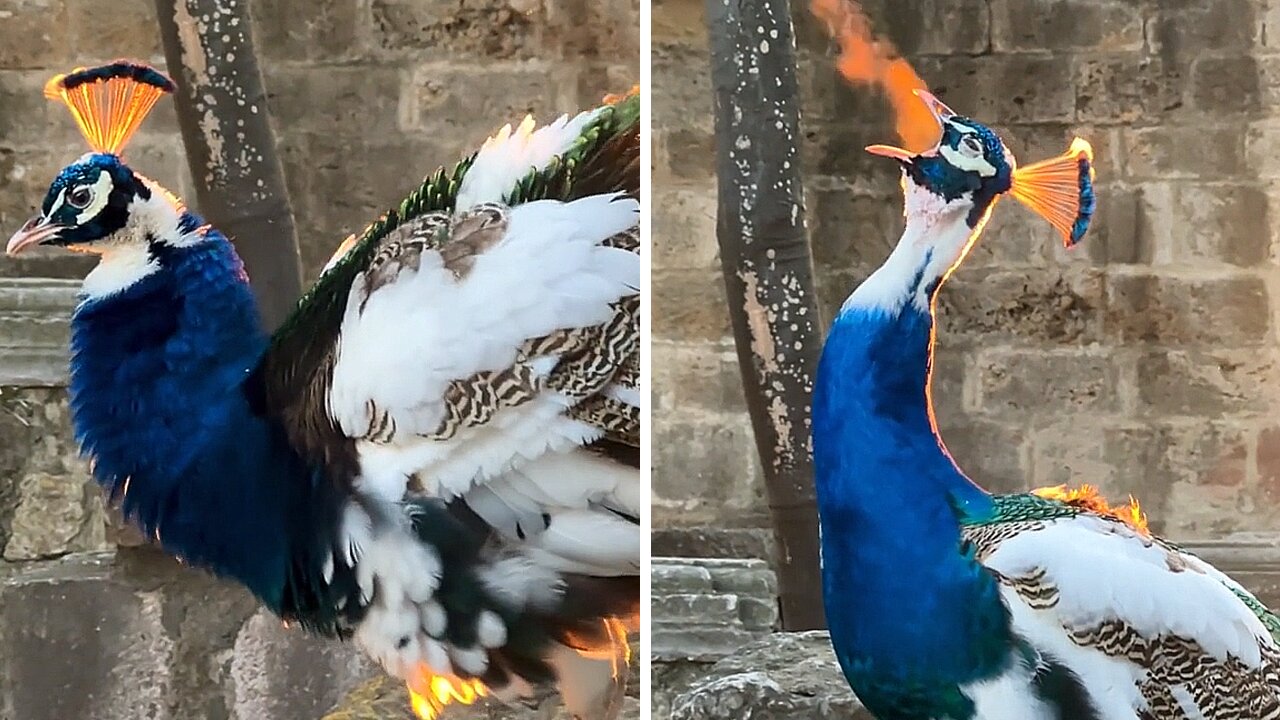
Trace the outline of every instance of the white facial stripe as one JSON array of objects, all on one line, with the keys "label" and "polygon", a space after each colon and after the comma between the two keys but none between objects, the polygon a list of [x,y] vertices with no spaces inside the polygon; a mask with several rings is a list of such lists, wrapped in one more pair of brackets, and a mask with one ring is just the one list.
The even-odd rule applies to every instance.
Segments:
[{"label": "white facial stripe", "polygon": [[950,163],[959,169],[976,173],[983,177],[991,177],[997,174],[996,168],[986,161],[985,156],[969,157],[948,145],[944,144],[939,149],[940,154]]},{"label": "white facial stripe", "polygon": [[112,181],[108,172],[102,170],[99,176],[92,186],[93,192],[90,204],[76,216],[76,224],[81,225],[93,219],[107,204],[109,200],[109,194],[112,188]]},{"label": "white facial stripe", "polygon": [[45,215],[46,218],[52,218],[64,204],[66,192],[66,188],[64,186],[60,191],[50,210]]}]

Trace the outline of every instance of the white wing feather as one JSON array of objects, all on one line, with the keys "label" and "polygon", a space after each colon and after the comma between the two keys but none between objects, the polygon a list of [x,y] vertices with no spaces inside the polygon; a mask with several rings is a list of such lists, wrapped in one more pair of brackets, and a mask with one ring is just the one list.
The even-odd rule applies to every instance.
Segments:
[{"label": "white wing feather", "polygon": [[[329,412],[347,435],[360,439],[383,412],[397,429],[390,441],[358,440],[361,470],[356,490],[394,504],[405,497],[409,477],[417,477],[429,493],[447,497],[463,496],[483,482],[485,492],[474,497],[478,514],[497,529],[531,533],[522,543],[534,559],[559,570],[609,575],[638,573],[640,545],[637,526],[614,511],[639,517],[639,477],[634,470],[577,448],[600,437],[600,429],[565,415],[572,402],[549,390],[522,405],[501,410],[485,424],[464,427],[446,441],[431,437],[446,414],[445,393],[451,382],[511,366],[525,342],[561,330],[596,326],[613,318],[616,301],[639,292],[641,258],[633,252],[600,244],[638,224],[638,202],[613,195],[599,195],[568,202],[538,201],[511,208],[506,234],[478,255],[465,274],[455,275],[438,250],[424,250],[417,266],[371,292],[363,274],[353,285],[343,319],[328,404]],[[535,372],[546,374],[555,366],[556,358],[532,362]],[[550,520],[546,527],[528,527],[545,513]]]},{"label": "white wing feather", "polygon": [[[1009,578],[1027,578],[1043,570],[1043,582],[1057,587],[1057,602],[1046,608],[1033,607],[1015,588],[1005,585],[1000,588],[1016,634],[1040,652],[1069,668],[1079,679],[1101,717],[1131,719],[1147,704],[1140,687],[1148,678],[1148,670],[1124,657],[1109,655],[1094,647],[1076,643],[1065,629],[1087,630],[1106,621],[1120,621],[1147,639],[1172,635],[1193,641],[1217,662],[1235,658],[1253,671],[1263,667],[1263,651],[1275,649],[1274,639],[1250,608],[1232,590],[1240,587],[1200,559],[1169,549],[1116,522],[1088,515],[1050,521],[1041,529],[1026,531],[1002,541],[982,563]],[[993,689],[975,685],[965,691],[992,717],[1005,717],[992,706],[985,710],[982,705],[996,697]],[[1184,688],[1175,684],[1170,691],[1190,717],[1203,717]],[[1006,697],[995,704],[1010,705]]]},{"label": "white wing feather", "polygon": [[1189,566],[1177,572],[1169,568],[1169,551],[1120,524],[1092,516],[1083,515],[1051,522],[1045,528],[1020,534],[1004,541],[983,564],[1009,577],[1025,576],[1043,567],[1046,581],[1058,587],[1059,600],[1053,611],[1062,624],[1072,627],[1087,627],[1108,619],[1121,619],[1144,637],[1172,634],[1196,641],[1205,651],[1220,660],[1231,654],[1253,668],[1261,662],[1259,644],[1273,645],[1270,634],[1250,609],[1216,577],[1204,572],[1205,563],[1179,552],[1176,557]]},{"label": "white wing feather", "polygon": [[423,253],[419,269],[369,295],[363,277],[353,286],[344,315],[328,410],[348,436],[362,437],[372,421],[369,402],[390,413],[400,433],[433,433],[444,416],[443,395],[449,383],[477,373],[510,367],[522,342],[559,330],[600,324],[612,317],[612,303],[639,290],[640,262],[637,254],[598,243],[637,224],[638,202],[602,194],[572,202],[540,201],[513,208],[507,234],[496,246],[478,256],[471,271],[461,280],[456,279],[437,250]]},{"label": "white wing feather", "polygon": [[553,157],[564,154],[580,136],[582,130],[601,110],[597,109],[580,113],[572,118],[564,115],[548,125],[535,129],[533,118],[528,116],[513,132],[509,124],[485,142],[464,178],[456,200],[456,210],[463,211],[485,202],[503,202],[510,189],[533,169],[545,167]]}]

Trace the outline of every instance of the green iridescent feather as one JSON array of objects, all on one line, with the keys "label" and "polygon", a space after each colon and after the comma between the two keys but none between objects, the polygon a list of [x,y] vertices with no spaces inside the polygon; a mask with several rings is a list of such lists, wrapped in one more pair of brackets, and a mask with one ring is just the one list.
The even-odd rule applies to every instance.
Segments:
[{"label": "green iridescent feather", "polygon": [[[273,344],[285,342],[299,330],[310,327],[336,303],[344,304],[353,279],[372,259],[381,240],[405,221],[428,213],[451,209],[466,174],[475,160],[476,152],[449,168],[440,167],[398,205],[366,228],[352,248],[302,296],[295,311],[275,334]],[[547,198],[562,198],[570,194],[574,184],[576,169],[607,140],[639,124],[640,96],[633,95],[615,105],[606,106],[585,126],[576,141],[564,154],[553,159],[544,169],[529,172],[508,197],[509,205]]]}]

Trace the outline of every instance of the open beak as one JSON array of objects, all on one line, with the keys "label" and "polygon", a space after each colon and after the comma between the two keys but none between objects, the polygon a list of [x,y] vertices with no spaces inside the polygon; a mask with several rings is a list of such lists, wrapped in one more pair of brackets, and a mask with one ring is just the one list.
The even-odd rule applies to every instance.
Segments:
[{"label": "open beak", "polygon": [[[865,147],[866,151],[872,154],[888,157],[903,162],[909,162],[914,158],[920,155],[930,155],[937,148],[921,153],[914,153],[899,147],[878,144]],[[916,89],[912,92],[922,100],[941,126],[942,122],[957,114],[944,104],[928,91],[921,89]]]},{"label": "open beak", "polygon": [[51,223],[41,216],[36,216],[31,219],[9,239],[6,249],[6,254],[10,256],[16,256],[28,247],[48,241],[56,238],[60,232],[64,229],[62,225]]}]

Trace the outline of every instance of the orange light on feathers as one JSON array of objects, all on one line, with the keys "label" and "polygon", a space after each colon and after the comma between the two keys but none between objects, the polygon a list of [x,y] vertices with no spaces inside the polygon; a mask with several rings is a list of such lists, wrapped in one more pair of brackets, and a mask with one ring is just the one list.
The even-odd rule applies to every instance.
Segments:
[{"label": "orange light on feathers", "polygon": [[1150,535],[1146,514],[1142,512],[1139,502],[1131,495],[1126,505],[1111,506],[1094,485],[1084,484],[1074,490],[1063,485],[1032,490],[1032,494],[1046,499],[1057,500],[1076,507],[1121,521],[1143,535]]},{"label": "orange light on feathers", "polygon": [[[1079,240],[1083,232],[1077,226],[1082,215],[1092,216],[1092,189],[1087,193],[1082,192],[1081,173],[1087,173],[1089,187],[1094,179],[1092,146],[1086,141],[1076,136],[1067,152],[1056,157],[1017,168],[1013,173],[1011,195],[1045,219],[1062,234],[1064,245],[1069,247]],[[1082,159],[1086,166],[1082,169]]]},{"label": "orange light on feathers", "polygon": [[69,73],[55,76],[47,82],[44,91],[46,98],[63,102],[69,110],[92,151],[119,155],[161,96],[173,90],[173,82],[151,67],[125,62],[119,62],[90,69],[78,68]]}]

